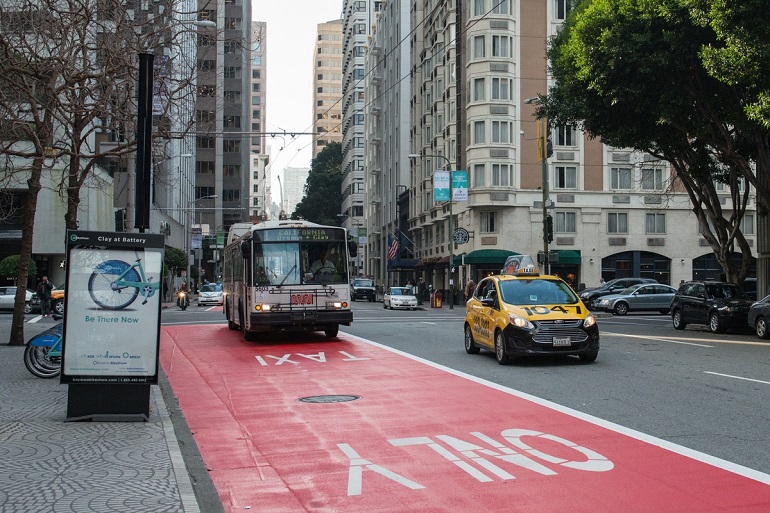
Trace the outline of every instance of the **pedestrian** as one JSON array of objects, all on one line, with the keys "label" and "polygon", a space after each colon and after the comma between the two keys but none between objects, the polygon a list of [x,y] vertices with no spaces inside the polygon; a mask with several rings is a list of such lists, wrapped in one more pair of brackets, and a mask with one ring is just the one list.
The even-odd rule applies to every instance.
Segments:
[{"label": "pedestrian", "polygon": [[41,309],[41,313],[43,317],[49,317],[51,314],[51,292],[54,287],[52,283],[48,280],[47,276],[43,276],[42,280],[37,289],[37,294],[40,299]]},{"label": "pedestrian", "polygon": [[470,279],[466,287],[465,292],[465,300],[468,301],[472,296],[475,290],[475,282],[471,279]]}]

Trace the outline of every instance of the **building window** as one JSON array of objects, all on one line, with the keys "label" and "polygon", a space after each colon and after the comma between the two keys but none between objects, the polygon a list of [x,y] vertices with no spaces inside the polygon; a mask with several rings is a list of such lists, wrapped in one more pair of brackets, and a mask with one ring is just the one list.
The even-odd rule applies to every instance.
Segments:
[{"label": "building window", "polygon": [[617,213],[613,212],[608,214],[607,223],[607,234],[628,234],[628,213]]},{"label": "building window", "polygon": [[362,126],[364,123],[364,115],[360,113],[358,113],[354,115],[354,125],[358,126]]},{"label": "building window", "polygon": [[492,100],[510,100],[512,96],[512,81],[507,78],[492,78]]},{"label": "building window", "polygon": [[240,153],[240,146],[241,140],[223,140],[223,152]]},{"label": "building window", "polygon": [[473,144],[485,144],[485,121],[476,121],[472,123],[474,128],[473,131],[474,139]]},{"label": "building window", "polygon": [[666,234],[666,218],[665,213],[646,213],[645,218],[645,233],[650,234]]},{"label": "building window", "polygon": [[741,220],[740,225],[740,230],[744,236],[749,235],[754,235],[754,214],[745,214]]},{"label": "building window", "polygon": [[226,66],[223,70],[224,78],[228,79],[241,79],[241,68],[233,66]]},{"label": "building window", "polygon": [[223,189],[223,201],[230,202],[235,202],[240,201],[240,189]]},{"label": "building window", "polygon": [[495,0],[491,13],[496,14],[503,14],[507,15],[511,13],[510,12],[509,0]]},{"label": "building window", "polygon": [[238,41],[232,40],[226,40],[223,45],[224,54],[233,54],[239,52],[241,47]]},{"label": "building window", "polygon": [[631,190],[631,168],[611,168],[610,172],[611,174],[611,182],[610,187],[614,190]]},{"label": "building window", "polygon": [[256,110],[252,110],[252,118],[255,119],[259,119],[261,115],[261,113],[259,109],[254,109]]},{"label": "building window", "polygon": [[241,92],[239,91],[225,91],[224,94],[224,101],[227,103],[240,103],[241,99]]},{"label": "building window", "polygon": [[199,199],[203,198],[207,196],[213,196],[214,194],[214,187],[195,187],[195,199]]},{"label": "building window", "polygon": [[201,72],[206,72],[215,71],[216,69],[216,60],[203,60],[199,61],[199,68]]},{"label": "building window", "polygon": [[199,136],[196,139],[196,147],[199,148],[206,149],[215,148],[215,138],[211,137]]},{"label": "building window", "polygon": [[498,186],[509,187],[511,184],[511,166],[508,164],[496,164],[492,163],[492,186]]},{"label": "building window", "polygon": [[223,116],[223,128],[240,128],[241,124],[241,116]]},{"label": "building window", "polygon": [[485,101],[485,78],[477,78],[473,80],[473,95],[474,101]]},{"label": "building window", "polygon": [[494,121],[494,119],[491,123],[492,133],[491,142],[494,143],[511,144],[511,137],[512,123],[508,121]]},{"label": "building window", "polygon": [[482,211],[480,217],[480,233],[497,233],[496,213],[495,211]]},{"label": "building window", "polygon": [[202,161],[198,160],[200,161],[196,161],[196,174],[213,174],[214,170],[215,162],[213,161]]},{"label": "building window", "polygon": [[224,164],[223,167],[223,177],[235,177],[240,176],[240,165],[230,164]]},{"label": "building window", "polygon": [[576,233],[576,212],[556,212],[554,219],[554,233]]},{"label": "building window", "polygon": [[560,126],[555,128],[556,146],[577,146],[576,131],[575,126]]},{"label": "building window", "polygon": [[253,70],[252,71],[252,79],[260,79],[261,77],[261,70],[255,70],[257,69]]},{"label": "building window", "polygon": [[492,57],[500,57],[507,58],[511,56],[511,36],[496,35],[492,35]]},{"label": "building window", "polygon": [[576,1],[574,0],[554,0],[554,7],[555,11],[554,15],[555,19],[560,20],[566,19],[567,15],[573,8]]},{"label": "building window", "polygon": [[485,187],[485,164],[476,164],[473,168],[473,187]]},{"label": "building window", "polygon": [[577,169],[573,166],[554,166],[554,188],[559,189],[577,189]]},{"label": "building window", "polygon": [[257,83],[253,83],[252,86],[252,92],[257,92],[257,93],[261,91],[261,84]]},{"label": "building window", "polygon": [[659,191],[663,190],[663,169],[651,168],[643,168],[641,172],[641,188],[644,190],[654,190]]},{"label": "building window", "polygon": [[216,95],[216,87],[213,85],[198,85],[198,97],[212,97]]},{"label": "building window", "polygon": [[196,110],[196,122],[203,123],[210,123],[216,121],[216,112],[207,110]]},{"label": "building window", "polygon": [[473,39],[473,54],[474,58],[485,58],[485,36],[475,36]]},{"label": "building window", "polygon": [[482,16],[487,13],[486,12],[486,0],[474,0],[474,16]]},{"label": "building window", "polygon": [[251,100],[251,104],[254,105],[260,105],[261,103],[261,97],[259,96],[252,96]]}]

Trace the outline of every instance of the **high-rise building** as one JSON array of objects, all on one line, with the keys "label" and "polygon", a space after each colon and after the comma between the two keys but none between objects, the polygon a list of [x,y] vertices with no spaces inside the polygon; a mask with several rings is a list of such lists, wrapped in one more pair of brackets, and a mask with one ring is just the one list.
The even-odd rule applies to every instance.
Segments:
[{"label": "high-rise building", "polygon": [[364,224],[364,158],[366,150],[365,146],[364,121],[366,101],[365,94],[365,52],[368,44],[369,32],[377,12],[381,10],[384,2],[371,0],[344,0],[343,9],[342,40],[343,44],[342,73],[342,161],[341,168],[343,177],[342,188],[343,201],[341,211],[344,220],[343,226],[350,228]]},{"label": "high-rise building", "polygon": [[215,233],[217,229],[227,230],[231,224],[247,219],[249,196],[252,140],[249,136],[253,109],[261,105],[262,95],[252,95],[252,57],[260,55],[255,50],[264,44],[264,40],[257,42],[252,40],[251,2],[239,0],[198,0],[198,19],[216,21],[216,29],[209,34],[200,34],[198,42],[198,93],[195,107],[197,126],[196,135],[195,192],[193,225],[199,225],[204,236]]},{"label": "high-rise building", "polygon": [[[420,277],[435,288],[447,290],[500,271],[506,256],[516,253],[537,254],[548,248],[548,269],[577,288],[618,277],[639,276],[674,285],[691,278],[720,278],[721,268],[701,232],[688,196],[677,186],[669,165],[644,152],[606,146],[572,126],[546,126],[534,116],[538,97],[546,95],[552,80],[547,71],[546,41],[559,30],[572,3],[524,0],[520,3],[483,0],[444,2],[419,0],[411,4],[412,33],[403,22],[400,2],[387,2],[376,22],[367,56],[364,132],[366,153],[357,153],[354,142],[358,136],[355,71],[356,30],[363,30],[364,19],[355,6],[368,7],[369,2],[346,2],[344,40],[344,169],[348,186],[359,176],[366,177],[366,220],[369,226],[368,271],[386,269],[385,283]],[[382,245],[393,222],[402,251],[398,268],[371,263],[388,256]],[[401,81],[410,81],[409,117],[398,111],[395,92]],[[755,203],[752,199],[741,227],[751,246],[755,246]],[[413,155],[406,196],[398,189],[403,154]],[[437,170],[456,170],[447,190],[437,190],[433,179]],[[411,52],[408,72],[393,64],[406,44]],[[399,147],[401,133],[409,130],[411,149],[379,154]],[[436,198],[451,191],[464,193],[451,202]],[[729,206],[729,189],[717,183],[718,192]],[[343,202],[343,214],[355,205],[353,194]],[[357,160],[363,159],[365,174],[356,175]],[[552,226],[552,241],[545,231]],[[406,128],[399,120],[410,120]]]},{"label": "high-rise building", "polygon": [[314,157],[327,145],[331,142],[342,142],[342,19],[318,24],[313,63],[313,140],[312,144]]},{"label": "high-rise building", "polygon": [[[406,193],[410,175],[410,81],[402,78],[410,76],[410,47],[406,44],[391,46],[393,41],[401,41],[410,30],[410,12],[408,2],[394,2],[386,4],[387,14],[383,11],[376,13],[365,59],[365,82],[364,137],[360,140],[366,149],[364,156],[365,184],[365,225],[367,229],[365,271],[378,282],[387,285],[399,285],[396,274],[388,271],[400,266],[401,257],[411,255],[413,249],[408,236],[408,224],[400,226],[399,196]],[[387,258],[389,247],[397,242],[400,247],[393,258]]]},{"label": "high-rise building", "polygon": [[280,195],[283,199],[281,207],[285,212],[290,218],[297,205],[303,199],[305,186],[310,170],[306,167],[296,168],[298,167],[285,167],[281,173],[282,177],[280,181],[282,188]]}]

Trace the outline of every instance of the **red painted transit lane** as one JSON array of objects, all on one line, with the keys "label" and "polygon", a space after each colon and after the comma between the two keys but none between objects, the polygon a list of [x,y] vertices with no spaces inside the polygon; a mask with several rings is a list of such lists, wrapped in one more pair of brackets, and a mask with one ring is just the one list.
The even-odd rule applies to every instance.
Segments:
[{"label": "red painted transit lane", "polygon": [[[343,334],[334,341],[317,334],[267,338],[260,343],[246,342],[239,333],[217,324],[162,328],[160,359],[226,511],[274,512],[506,512],[547,513],[564,512],[636,512],[763,513],[770,511],[770,476],[659,440],[509,389],[416,359],[362,339]],[[316,398],[316,402],[302,402],[301,398]]]}]

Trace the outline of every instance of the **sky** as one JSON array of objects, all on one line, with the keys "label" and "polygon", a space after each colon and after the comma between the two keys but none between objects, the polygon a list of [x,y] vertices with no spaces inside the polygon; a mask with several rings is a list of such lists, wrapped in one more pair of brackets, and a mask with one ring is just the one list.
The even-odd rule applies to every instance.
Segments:
[{"label": "sky", "polygon": [[[312,102],[314,46],[318,24],[341,18],[343,0],[252,0],[252,20],[267,22],[267,62],[266,123],[265,132],[311,132],[313,119]],[[271,170],[274,176],[287,167],[309,167],[312,156],[312,139],[310,135],[297,137],[292,141],[291,136],[267,138],[267,144],[271,149]]]}]

